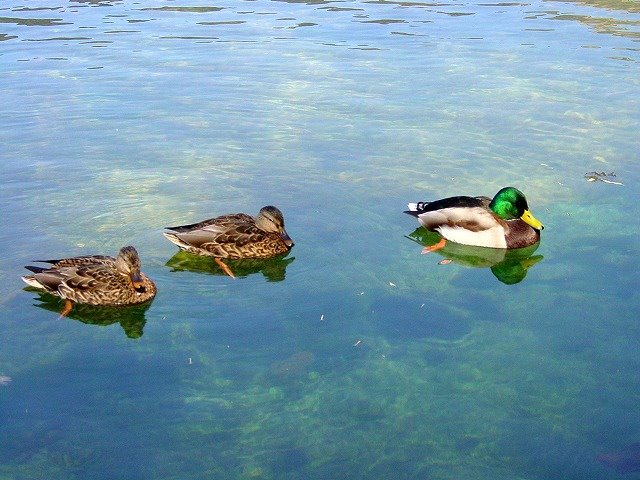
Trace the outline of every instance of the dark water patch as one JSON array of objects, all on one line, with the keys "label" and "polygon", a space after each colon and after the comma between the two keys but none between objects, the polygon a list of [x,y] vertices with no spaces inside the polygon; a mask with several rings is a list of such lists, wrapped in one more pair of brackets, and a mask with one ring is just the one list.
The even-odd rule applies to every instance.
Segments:
[{"label": "dark water patch", "polygon": [[113,41],[99,40],[91,40],[93,41],[80,42],[81,44],[85,44],[89,45],[93,47],[100,48],[109,46],[114,43]]},{"label": "dark water patch", "polygon": [[140,33],[140,30],[110,30],[103,32],[106,34],[111,34],[136,33]]},{"label": "dark water patch", "polygon": [[423,472],[418,472],[415,459],[380,458],[370,469],[369,472],[370,478],[400,479],[419,478],[430,478],[423,476]]},{"label": "dark water patch", "polygon": [[537,478],[561,478],[569,480],[594,479],[607,478],[604,466],[600,465],[595,454],[584,441],[569,434],[561,427],[556,430],[553,425],[543,421],[539,416],[530,418],[512,418],[503,425],[502,434],[492,447],[503,458],[511,459],[509,467],[512,472],[524,472],[528,475]]},{"label": "dark water patch", "polygon": [[470,454],[481,442],[481,438],[474,436],[466,435],[457,439],[455,443],[457,450],[461,452],[466,455]]},{"label": "dark water patch", "polygon": [[435,367],[445,362],[449,357],[448,353],[444,350],[437,348],[427,348],[421,355],[422,360],[428,365]]},{"label": "dark water patch", "polygon": [[499,2],[497,3],[484,3],[478,4],[479,6],[494,7],[506,7],[521,6],[523,7],[531,5],[529,3],[509,2]]},{"label": "dark water patch", "polygon": [[393,32],[389,32],[393,35],[403,36],[416,37],[422,37],[427,35],[422,34],[418,34],[409,32],[391,31]]},{"label": "dark water patch", "polygon": [[304,468],[310,463],[310,459],[309,455],[305,449],[293,446],[287,448],[279,449],[268,453],[268,458],[267,463],[271,471],[278,475],[294,472],[298,472]]},{"label": "dark water patch", "polygon": [[626,474],[640,472],[640,443],[634,443],[627,447],[614,451],[603,453],[598,455],[597,458],[601,463],[621,474]]},{"label": "dark water patch", "polygon": [[201,22],[197,22],[198,25],[210,26],[227,25],[232,25],[245,24],[246,22],[247,21],[237,20],[231,20],[227,21],[219,21]]},{"label": "dark water patch", "polygon": [[72,3],[82,4],[82,6],[99,7],[112,7],[122,3],[122,0],[110,0],[112,1],[106,0],[71,0]]},{"label": "dark water patch", "polygon": [[213,41],[219,40],[219,37],[213,36],[160,36],[159,39],[174,40],[191,40],[200,41],[200,43],[209,43]]},{"label": "dark water patch", "polygon": [[347,418],[353,421],[369,422],[381,420],[387,415],[386,409],[384,404],[374,398],[370,398],[361,393],[353,393],[332,403],[329,414],[334,415],[338,418]]},{"label": "dark water patch", "polygon": [[63,10],[63,7],[16,7],[18,8],[14,8],[10,11],[18,12],[25,11],[46,11],[44,10],[53,11],[59,11]]},{"label": "dark water patch", "polygon": [[640,38],[640,31],[637,30],[640,28],[640,20],[625,20],[617,18],[597,17],[588,15],[574,14],[559,14],[548,17],[550,20],[567,21],[573,21],[588,26],[598,33],[602,33],[636,39]]},{"label": "dark water patch", "polygon": [[618,56],[610,56],[612,57],[607,57],[613,60],[628,62],[636,63],[636,60],[630,57]]},{"label": "dark water patch", "polygon": [[25,462],[32,456],[44,449],[49,449],[63,441],[64,437],[64,421],[59,418],[55,420],[30,422],[14,420],[0,427],[0,434],[3,438],[2,447],[0,450],[0,460],[4,463],[14,461]]},{"label": "dark water patch", "polygon": [[0,24],[5,23],[9,24],[13,24],[21,26],[46,26],[44,27],[67,25],[71,24],[70,22],[66,22],[59,18],[37,19],[33,18],[29,19],[22,18],[8,17],[0,17]]},{"label": "dark water patch", "polygon": [[146,7],[138,9],[141,11],[164,11],[173,12],[196,13],[205,13],[216,12],[226,9],[223,7],[194,7],[172,6],[164,6],[162,7]]},{"label": "dark water patch", "polygon": [[339,7],[331,6],[329,7],[321,7],[318,9],[334,12],[352,12],[356,11],[361,12],[365,10],[361,8],[347,7]]},{"label": "dark water patch", "polygon": [[454,17],[471,16],[476,14],[473,12],[446,12],[440,11],[439,13]]},{"label": "dark water patch", "polygon": [[384,25],[396,24],[409,23],[405,20],[399,19],[377,19],[373,20],[363,20],[358,23],[368,23]]},{"label": "dark water patch", "polygon": [[276,377],[285,379],[289,378],[302,377],[306,376],[313,364],[316,356],[310,351],[303,351],[301,352],[297,352],[284,359],[275,361],[271,363],[270,368],[271,373]]},{"label": "dark water patch", "polygon": [[417,295],[414,297],[407,297],[387,296],[383,298],[378,298],[373,304],[371,312],[381,333],[391,342],[412,339],[429,338],[447,341],[458,341],[471,331],[471,322],[457,314],[451,309],[438,305]]},{"label": "dark water patch", "polygon": [[91,37],[49,37],[51,38],[33,39],[27,39],[24,41],[32,42],[36,42],[57,41],[80,41],[91,40]]},{"label": "dark water patch", "polygon": [[[464,289],[464,294],[455,295],[455,306],[461,309],[466,313],[475,321],[483,321],[500,322],[508,319],[501,311],[499,307],[499,296],[495,297],[495,292],[491,290],[487,291],[476,291],[473,282],[469,282]],[[454,278],[453,284],[459,287],[465,286],[465,282],[457,282]]]}]

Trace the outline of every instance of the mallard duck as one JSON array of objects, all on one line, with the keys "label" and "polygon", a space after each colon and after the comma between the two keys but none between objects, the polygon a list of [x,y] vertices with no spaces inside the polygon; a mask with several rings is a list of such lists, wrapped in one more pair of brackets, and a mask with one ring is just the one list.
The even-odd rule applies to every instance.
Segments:
[{"label": "mallard duck", "polygon": [[130,245],[121,249],[116,258],[101,255],[85,256],[53,260],[39,260],[39,262],[52,264],[48,267],[26,266],[34,274],[21,277],[28,285],[65,299],[65,306],[61,314],[65,315],[71,310],[73,302],[92,305],[132,305],[142,303],[153,298],[157,291],[155,283],[140,271],[140,260],[136,249]]},{"label": "mallard duck", "polygon": [[482,196],[475,197],[461,196],[451,197],[429,202],[410,203],[405,213],[415,216],[424,227],[439,234],[443,237],[439,243],[428,248],[427,251],[434,251],[445,246],[447,240],[461,244],[492,248],[511,249],[531,246],[540,240],[540,232],[544,227],[530,212],[525,196],[521,191],[513,187],[504,187],[492,199]]},{"label": "mallard duck", "polygon": [[224,215],[193,224],[166,228],[173,232],[164,232],[164,236],[183,250],[190,253],[212,257],[228,275],[234,277],[233,273],[220,258],[238,259],[243,258],[265,258],[275,256],[289,251],[294,244],[285,229],[283,216],[280,210],[273,206],[264,206],[255,218],[243,213]]}]

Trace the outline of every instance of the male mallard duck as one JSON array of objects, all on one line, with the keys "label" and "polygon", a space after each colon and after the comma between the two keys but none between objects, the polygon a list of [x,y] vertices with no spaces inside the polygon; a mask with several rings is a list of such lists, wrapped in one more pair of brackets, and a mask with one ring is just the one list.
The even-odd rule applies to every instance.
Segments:
[{"label": "male mallard duck", "polygon": [[72,302],[94,305],[130,305],[142,303],[153,298],[157,290],[155,284],[140,271],[140,260],[136,249],[130,245],[121,249],[116,258],[99,255],[40,261],[39,262],[52,264],[47,268],[32,266],[25,266],[34,274],[21,277],[27,284],[62,298],[66,301],[62,315],[66,315],[72,308]]},{"label": "male mallard duck", "polygon": [[223,215],[194,224],[166,228],[174,232],[164,232],[165,237],[182,249],[190,253],[212,257],[229,276],[235,276],[221,258],[239,259],[244,258],[265,258],[284,253],[290,250],[294,244],[285,229],[283,216],[280,210],[273,206],[264,206],[255,218],[243,213]]},{"label": "male mallard duck", "polygon": [[439,243],[426,250],[431,251],[444,247],[446,240],[462,244],[493,248],[511,249],[529,246],[539,241],[543,225],[530,213],[526,199],[522,192],[513,187],[504,187],[491,199],[481,196],[477,197],[459,196],[428,202],[409,203],[406,213],[415,216],[424,227],[440,234],[443,238]]}]

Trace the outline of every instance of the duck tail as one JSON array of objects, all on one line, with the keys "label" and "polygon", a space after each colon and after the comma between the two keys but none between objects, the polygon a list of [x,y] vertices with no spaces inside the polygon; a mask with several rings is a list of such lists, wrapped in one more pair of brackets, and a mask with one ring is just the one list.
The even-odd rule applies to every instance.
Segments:
[{"label": "duck tail", "polygon": [[34,277],[36,276],[29,275],[27,276],[22,276],[21,279],[28,285],[35,288],[40,289],[44,289],[45,287]]},{"label": "duck tail", "polygon": [[[25,266],[25,268],[34,273],[40,273],[46,270],[47,270],[47,268],[35,266]],[[23,277],[22,277],[23,279],[25,278]]]},{"label": "duck tail", "polygon": [[408,203],[407,208],[408,206],[408,210],[405,210],[404,213],[417,217],[419,213],[419,203],[417,203],[411,202],[413,203]]},{"label": "duck tail", "polygon": [[163,232],[163,235],[170,241],[182,249],[186,249],[190,247],[189,244],[185,243],[177,234],[169,232]]}]

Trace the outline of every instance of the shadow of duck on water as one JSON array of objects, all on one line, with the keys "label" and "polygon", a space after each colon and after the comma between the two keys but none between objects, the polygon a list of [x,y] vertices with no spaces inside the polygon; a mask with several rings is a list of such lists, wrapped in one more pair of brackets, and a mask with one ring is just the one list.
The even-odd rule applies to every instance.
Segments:
[{"label": "shadow of duck on water", "polygon": [[[97,306],[79,303],[75,303],[70,311],[60,318],[69,318],[80,322],[89,325],[107,326],[119,323],[128,338],[135,339],[142,337],[144,327],[146,323],[145,313],[153,301],[151,300],[144,303],[130,306]],[[30,287],[27,287],[23,290],[38,293],[34,299],[40,302],[33,305],[58,314],[63,310],[64,300],[56,296],[42,292]]]},{"label": "shadow of duck on water", "polygon": [[[510,250],[470,246],[447,241],[446,246],[433,252],[445,258],[440,263],[447,263],[452,262],[470,268],[490,268],[494,276],[501,282],[508,285],[519,283],[526,277],[528,270],[543,259],[543,255],[533,255],[539,246],[539,242],[527,247]],[[437,233],[431,232],[422,227],[419,227],[405,237],[425,247],[437,244],[441,238]]]},{"label": "shadow of duck on water", "polygon": [[[276,256],[277,257],[264,258],[225,259],[225,263],[233,272],[236,278],[244,278],[257,273],[262,273],[266,280],[270,282],[278,282],[285,279],[287,266],[294,261],[295,257],[286,258],[287,254]],[[172,272],[181,271],[188,271],[213,275],[227,276],[227,273],[217,264],[213,261],[212,257],[196,255],[184,251],[180,251],[167,261],[166,266],[170,268]]]}]

